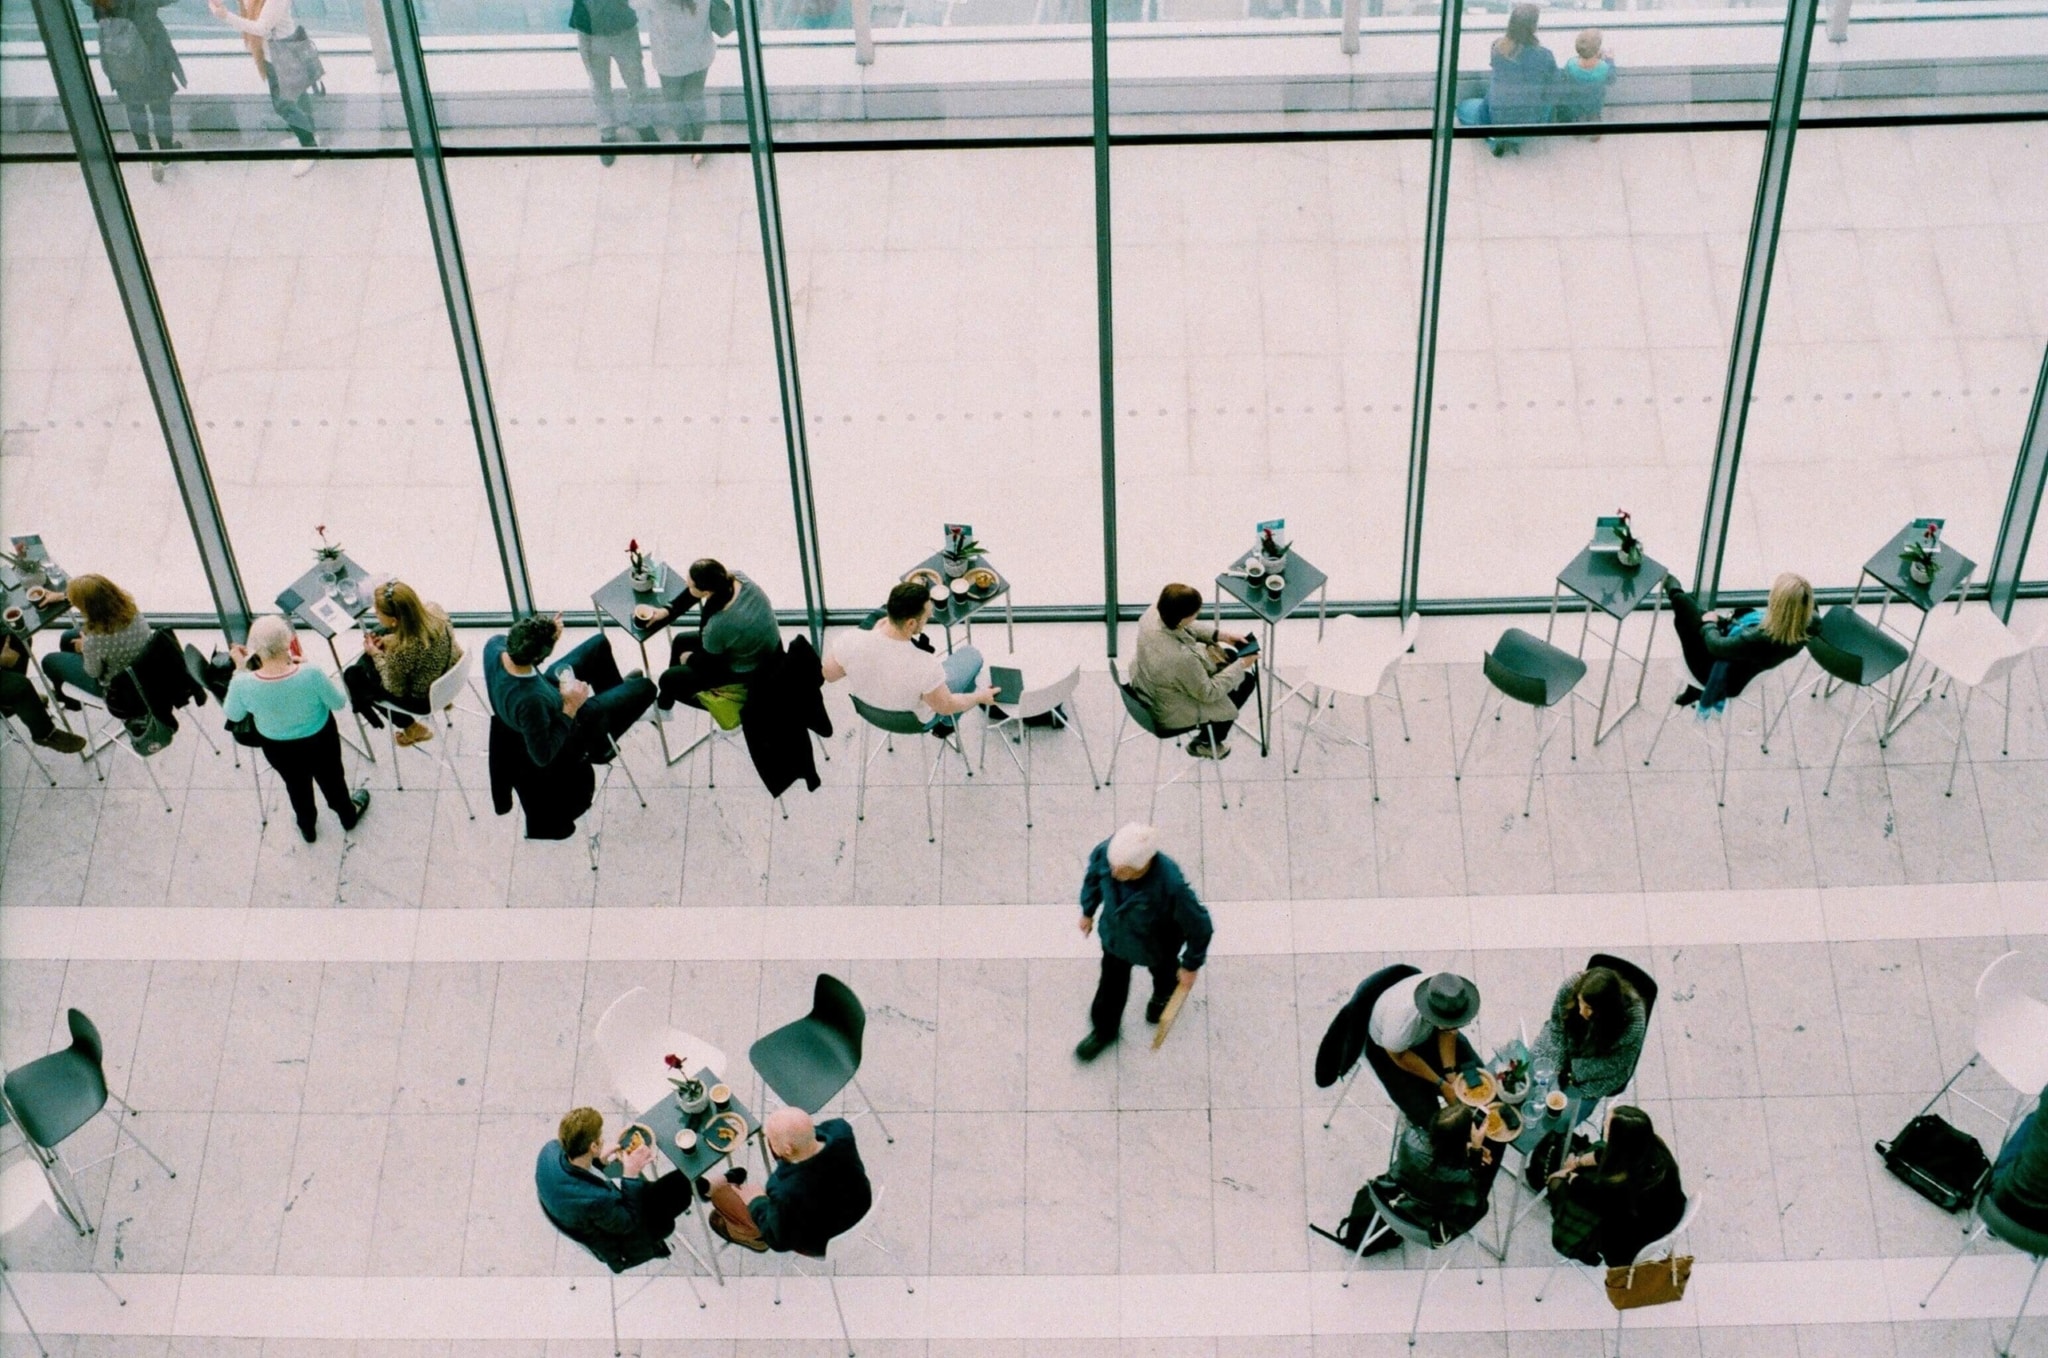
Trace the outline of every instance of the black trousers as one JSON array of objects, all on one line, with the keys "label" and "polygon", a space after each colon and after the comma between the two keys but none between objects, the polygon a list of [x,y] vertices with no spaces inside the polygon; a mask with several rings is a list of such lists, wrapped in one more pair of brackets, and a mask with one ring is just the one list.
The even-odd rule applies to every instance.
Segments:
[{"label": "black trousers", "polygon": [[261,745],[267,760],[284,781],[296,819],[302,828],[311,829],[316,823],[315,785],[346,831],[354,826],[358,817],[345,776],[337,727],[331,715],[321,730],[306,738],[284,741],[264,739]]},{"label": "black trousers", "polygon": [[679,702],[690,703],[704,690],[720,687],[736,681],[729,663],[723,656],[716,656],[702,650],[697,635],[676,637],[672,644],[670,666],[659,679],[659,703],[665,712]]},{"label": "black trousers", "polygon": [[[1240,710],[1258,690],[1258,672],[1253,670],[1229,696],[1234,705]],[[1207,722],[1200,726],[1212,743],[1226,743],[1235,722]]]},{"label": "black trousers", "polygon": [[55,729],[45,701],[23,673],[10,668],[0,668],[0,715],[19,719],[35,739],[43,739]]},{"label": "black trousers", "polygon": [[631,1203],[635,1213],[649,1234],[665,1240],[673,1233],[677,1219],[689,1210],[695,1192],[690,1177],[680,1172],[671,1172],[649,1183],[645,1182],[632,1194]]},{"label": "black trousers", "polygon": [[1696,683],[1704,687],[1715,662],[1708,653],[1705,634],[1706,622],[1700,607],[1692,595],[1682,590],[1672,590],[1667,595],[1675,631],[1688,669]]},{"label": "black trousers", "polygon": [[[623,678],[603,633],[587,639],[546,669],[547,678],[556,682],[565,671],[590,686],[594,695],[583,704],[574,720],[590,756],[600,762],[610,759],[610,744],[622,736],[656,700],[656,684],[643,676]],[[601,728],[610,738],[599,740],[594,728]]]},{"label": "black trousers", "polygon": [[[1097,991],[1091,1005],[1090,1014],[1093,1031],[1103,1038],[1113,1037],[1119,1032],[1123,1012],[1127,1003],[1134,964],[1104,951]],[[1178,965],[1170,965],[1148,967],[1152,978],[1153,1000],[1162,1003],[1171,995],[1178,983]]]}]

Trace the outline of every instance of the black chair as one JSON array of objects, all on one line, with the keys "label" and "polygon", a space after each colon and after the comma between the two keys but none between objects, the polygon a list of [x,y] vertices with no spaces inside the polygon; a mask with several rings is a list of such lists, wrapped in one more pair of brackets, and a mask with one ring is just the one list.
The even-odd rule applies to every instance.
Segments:
[{"label": "black chair", "polygon": [[1910,654],[1905,645],[1845,605],[1834,606],[1822,617],[1819,628],[1807,639],[1807,651],[1823,674],[1813,682],[1816,687],[1829,678],[1858,689],[1867,700],[1863,709],[1843,727],[1821,795],[1827,796],[1847,738],[1865,719],[1874,717],[1880,750],[1888,743],[1886,720],[1879,709],[1890,702],[1890,689],[1879,692],[1879,686],[1904,666]]},{"label": "black chair", "polygon": [[[1484,675],[1496,691],[1492,709],[1497,721],[1508,699],[1530,707],[1537,737],[1525,798],[1524,817],[1530,815],[1534,784],[1540,773],[1542,756],[1557,727],[1570,717],[1572,759],[1576,761],[1576,709],[1568,706],[1588,668],[1582,659],[1518,628],[1508,628],[1483,659]],[[1463,755],[1456,757],[1454,781],[1461,780],[1463,764],[1469,757],[1489,707],[1483,698]],[[1542,712],[1566,702],[1567,716],[1554,717],[1547,728],[1542,723]]]},{"label": "black chair", "polygon": [[[156,627],[141,655],[129,666],[105,679],[102,696],[80,691],[74,696],[85,710],[87,749],[82,753],[102,782],[106,778],[97,756],[110,749],[125,753],[139,760],[167,814],[174,810],[150,760],[169,744],[179,725],[175,709],[206,702],[208,691],[202,679],[192,676],[189,659],[171,629]],[[141,723],[154,723],[163,743],[144,744]],[[216,756],[220,750],[203,727],[194,727]],[[97,710],[109,719],[96,730],[90,717]]]},{"label": "black chair", "polygon": [[[1183,738],[1195,733],[1200,727],[1169,729],[1159,725],[1145,700],[1120,677],[1114,658],[1108,662],[1112,679],[1122,700],[1124,712],[1119,721],[1111,763],[1101,782],[1106,786],[1111,784],[1122,745],[1143,735],[1150,735],[1155,741],[1155,760],[1152,797],[1147,816],[1147,821],[1155,821],[1157,800],[1160,790],[1178,781],[1190,771],[1185,768],[1163,783],[1160,779],[1163,752],[1169,743],[1179,747]],[[1221,760],[1195,759],[1193,763],[1198,785],[1202,782],[1203,765],[1213,765],[1217,776],[1222,809],[1231,808]],[[1123,734],[1126,722],[1136,725],[1140,730],[1129,735]]]},{"label": "black chair", "polygon": [[[960,756],[967,778],[975,776],[966,755],[960,729],[965,713],[950,716],[929,727],[915,712],[878,708],[853,695],[851,701],[856,713],[862,719],[857,787],[856,819],[864,822],[865,791],[872,762],[886,752],[893,752],[893,736],[900,734],[912,738],[930,734],[940,742],[923,785],[929,842],[935,843],[936,837],[931,791],[947,753],[952,752]],[[885,734],[882,746],[869,753],[870,731],[879,729]]]},{"label": "black chair", "polygon": [[[1374,1179],[1366,1185],[1379,1225],[1379,1230],[1368,1231],[1348,1262],[1339,1286],[1347,1289],[1352,1275],[1368,1248],[1389,1232],[1399,1237],[1404,1244],[1416,1244],[1427,1250],[1446,1250],[1443,1263],[1433,1270],[1426,1270],[1411,1321],[1408,1343],[1411,1348],[1415,1345],[1421,1312],[1431,1285],[1455,1261],[1466,1241],[1478,1243],[1472,1233],[1477,1221],[1452,1234],[1403,1213],[1399,1203],[1386,1193],[1380,1181]],[[1482,1269],[1475,1281],[1482,1286],[1485,1280]]]},{"label": "black chair", "polygon": [[[1334,1082],[1340,1086],[1339,1095],[1324,1123],[1326,1131],[1349,1096],[1351,1084],[1359,1068],[1359,1056],[1343,1065],[1340,1053],[1326,1057],[1334,1041],[1347,1046],[1354,1040],[1365,1065],[1370,1068],[1396,1107],[1412,1120],[1424,1125],[1436,1111],[1433,1097],[1426,1113],[1418,1120],[1414,1115],[1421,1110],[1421,1102],[1401,1086],[1416,1083],[1413,1077],[1395,1065],[1387,1053],[1371,1040],[1367,1027],[1373,1007],[1391,986],[1420,974],[1417,967],[1407,964],[1394,964],[1374,972],[1361,982],[1326,1036],[1318,1057],[1317,1083],[1323,1088]],[[1349,1035],[1337,1031],[1338,1023],[1345,1025]],[[1390,1133],[1394,1128],[1382,1121]]]},{"label": "black chair", "polygon": [[[542,1205],[542,1214],[560,1234],[578,1245],[608,1269],[607,1283],[615,1358],[623,1358],[618,1329],[618,1312],[621,1304],[617,1296],[616,1281],[618,1276],[642,1264],[660,1260],[663,1266],[647,1275],[639,1288],[626,1298],[628,1304],[669,1271],[675,1260],[674,1253],[664,1245],[662,1252],[644,1257],[632,1257],[601,1249],[582,1235],[566,1226]],[[694,1277],[686,1273],[683,1277],[702,1310],[708,1306]],[[687,1241],[682,1241],[683,1246],[700,1267],[709,1271],[705,1261]]]},{"label": "black chair", "polygon": [[[112,1159],[122,1151],[121,1137],[126,1128],[122,1118],[107,1114],[116,1127],[114,1148],[107,1156],[74,1170],[64,1159],[59,1146],[113,1102],[130,1118],[135,1111],[109,1089],[104,1075],[103,1044],[97,1028],[87,1016],[75,1008],[66,1013],[73,1043],[66,1049],[43,1056],[7,1074],[0,1086],[0,1122],[12,1121],[42,1166],[60,1206],[82,1236],[94,1230],[74,1182],[77,1173]],[[127,1137],[145,1152],[169,1178],[177,1173],[130,1131]],[[64,1169],[61,1179],[54,1171]]]},{"label": "black chair", "polygon": [[812,1012],[763,1036],[749,1048],[749,1060],[770,1091],[782,1102],[815,1115],[850,1083],[855,1087],[889,1143],[894,1140],[858,1080],[866,1016],[864,1008],[850,988],[832,975],[821,973],[816,977]]}]

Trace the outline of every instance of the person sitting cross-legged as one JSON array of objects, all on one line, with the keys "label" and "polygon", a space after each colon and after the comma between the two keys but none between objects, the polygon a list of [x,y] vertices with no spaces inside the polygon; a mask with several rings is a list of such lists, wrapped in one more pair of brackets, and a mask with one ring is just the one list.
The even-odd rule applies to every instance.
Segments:
[{"label": "person sitting cross-legged", "polygon": [[744,1170],[733,1170],[708,1188],[713,1232],[729,1242],[758,1252],[785,1251],[821,1258],[831,1240],[856,1226],[871,1208],[874,1194],[848,1121],[836,1117],[815,1125],[808,1112],[787,1106],[770,1113],[762,1124],[767,1146],[776,1163],[766,1182],[743,1193]]}]

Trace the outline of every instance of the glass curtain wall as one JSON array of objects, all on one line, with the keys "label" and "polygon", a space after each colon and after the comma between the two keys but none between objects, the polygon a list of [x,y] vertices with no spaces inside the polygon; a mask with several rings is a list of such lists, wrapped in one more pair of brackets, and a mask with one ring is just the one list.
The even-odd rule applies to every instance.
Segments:
[{"label": "glass curtain wall", "polygon": [[[1384,605],[1396,598],[1421,289],[1442,298],[1419,572],[1424,606],[1543,596],[1597,514],[1629,508],[1653,553],[1685,573],[1696,547],[1783,11],[1776,6],[1543,11],[1537,41],[1569,66],[1590,22],[1616,68],[1595,130],[1552,128],[1497,158],[1477,127],[1454,145],[1442,278],[1421,278],[1436,7],[1401,1],[1109,0],[1111,239],[1095,240],[1088,12],[1066,0],[760,0],[776,140],[786,258],[829,605],[858,613],[935,545],[941,522],[969,522],[1016,581],[1018,603],[1085,610],[1102,602],[1095,263],[1105,244],[1115,292],[1120,603],[1139,606],[1171,575],[1207,579],[1259,518],[1282,517],[1339,598]],[[580,609],[636,536],[673,558],[729,556],[794,611],[802,583],[736,43],[715,0],[544,0],[518,6],[414,0],[538,603]],[[197,0],[160,10],[182,74],[165,137],[151,100],[109,80],[94,8],[78,0],[80,25],[252,601],[261,607],[310,563],[315,526],[455,610],[503,611],[507,598],[400,102],[390,93],[381,0],[290,0],[294,26],[259,53]],[[2048,106],[2048,0],[2039,6],[1862,6],[1839,43],[1817,36],[1722,585],[1756,589],[1786,566],[1838,587],[1909,516],[1945,517],[1957,546],[1988,559],[2048,332],[2048,204],[2040,165]],[[152,609],[204,611],[208,598],[75,165],[24,162],[69,146],[26,0],[0,0],[5,374],[0,530],[44,532],[70,565],[96,560],[162,584]],[[1506,5],[1468,6],[1456,95],[1493,121]],[[1539,108],[1576,104],[1586,91],[1557,84]],[[2048,576],[2039,531],[2025,573]]]}]

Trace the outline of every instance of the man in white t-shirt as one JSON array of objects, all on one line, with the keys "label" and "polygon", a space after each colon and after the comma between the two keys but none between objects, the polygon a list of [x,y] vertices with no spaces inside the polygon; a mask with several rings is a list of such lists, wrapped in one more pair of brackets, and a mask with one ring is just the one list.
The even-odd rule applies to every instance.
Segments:
[{"label": "man in white t-shirt", "polygon": [[932,609],[926,586],[906,581],[891,589],[884,618],[871,629],[839,632],[821,669],[826,682],[846,680],[853,695],[875,708],[912,712],[930,729],[946,718],[994,701],[995,687],[976,687],[984,660],[973,646],[962,647],[943,658],[914,645],[912,641],[924,628]]}]

